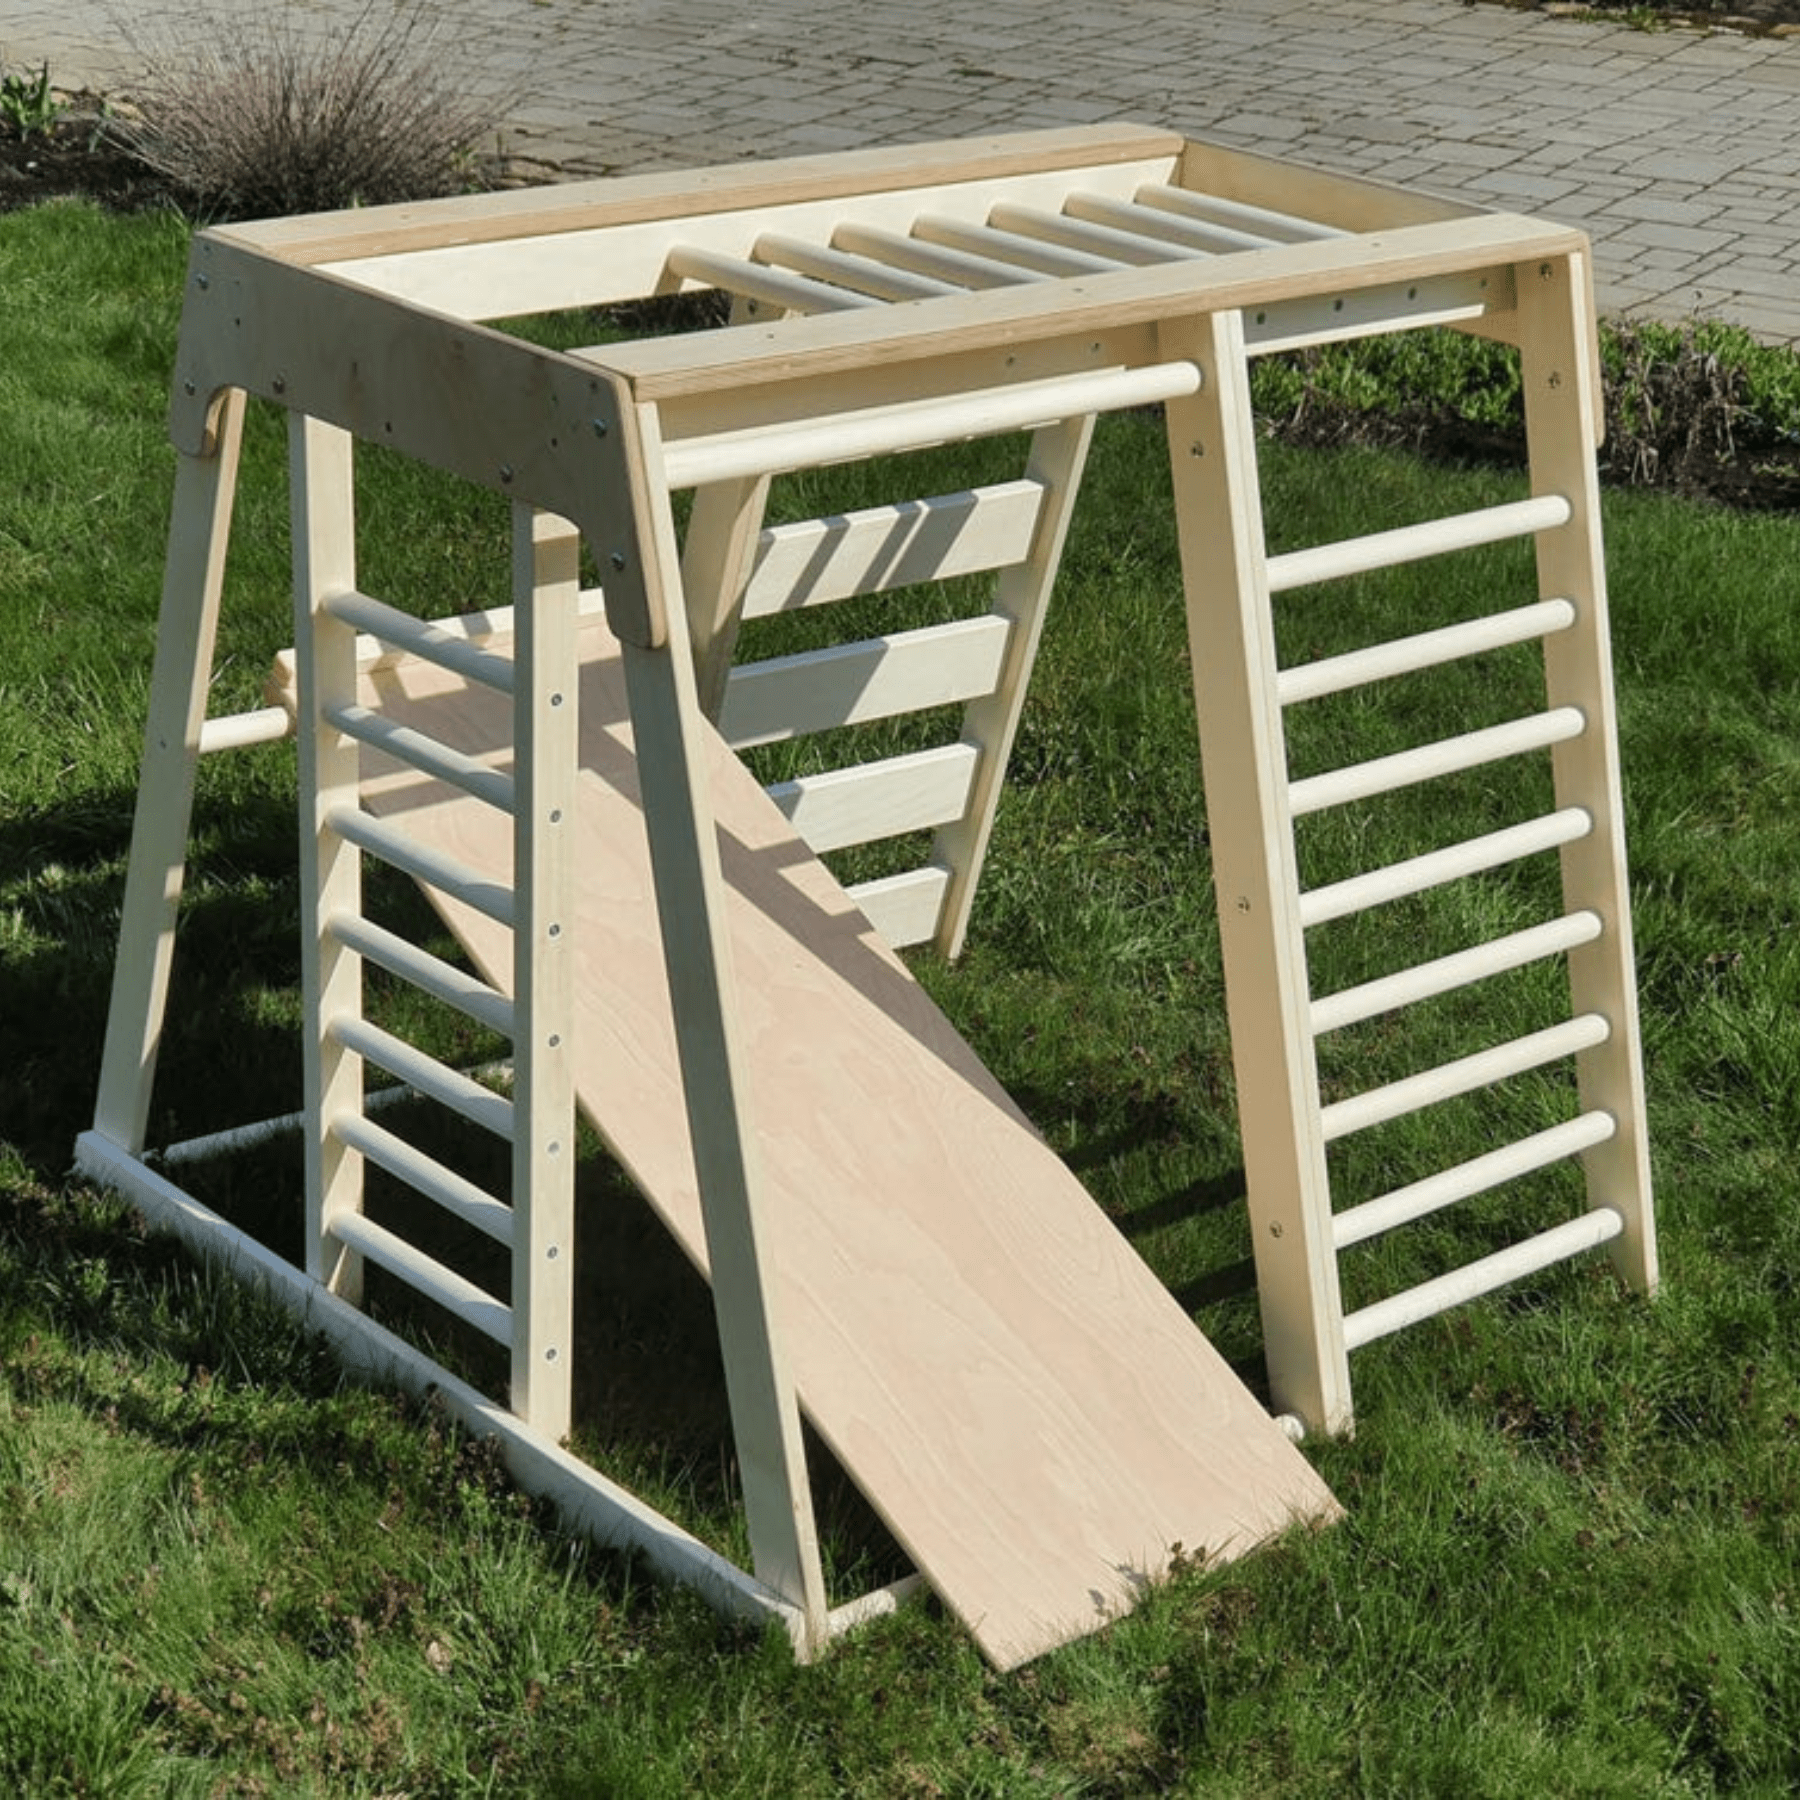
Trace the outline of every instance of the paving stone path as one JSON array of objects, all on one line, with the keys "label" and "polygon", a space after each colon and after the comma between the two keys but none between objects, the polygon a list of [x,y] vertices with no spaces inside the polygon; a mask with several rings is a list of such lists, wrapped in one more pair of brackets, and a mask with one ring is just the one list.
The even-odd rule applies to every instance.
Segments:
[{"label": "paving stone path", "polygon": [[[1649,32],[1451,0],[784,0],[432,0],[456,55],[476,77],[511,90],[509,147],[560,174],[668,167],[1073,122],[1127,118],[1582,225],[1594,237],[1602,308],[1663,318],[1717,314],[1775,341],[1800,342],[1800,41],[1676,30]],[[129,88],[119,0],[0,1],[0,52],[9,67],[47,58],[60,85]],[[343,30],[364,0],[292,0],[284,15],[310,29]],[[215,0],[213,18],[252,9]]]}]

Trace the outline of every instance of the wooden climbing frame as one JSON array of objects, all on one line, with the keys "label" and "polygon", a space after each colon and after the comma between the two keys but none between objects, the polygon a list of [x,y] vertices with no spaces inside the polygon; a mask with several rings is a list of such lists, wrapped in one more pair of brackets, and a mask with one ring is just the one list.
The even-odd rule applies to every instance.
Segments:
[{"label": "wooden climbing frame", "polygon": [[[887,1599],[828,1607],[800,1436],[803,1409],[996,1662],[1020,1661],[1119,1609],[1178,1541],[1241,1550],[1331,1499],[912,986],[893,947],[961,948],[1094,416],[1159,403],[1166,411],[1257,1271],[1273,1405],[1295,1431],[1350,1427],[1349,1348],[1600,1243],[1635,1290],[1656,1282],[1594,459],[1599,411],[1588,248],[1582,234],[1123,126],[653,176],[208,230],[193,244],[171,418],[180,464],[142,785],[99,1099],[80,1164],[305,1307],[362,1365],[438,1392],[581,1521],[739,1609],[784,1620],[804,1650]],[[292,733],[299,740],[308,1157],[304,1272],[214,1217],[145,1154],[198,755]],[[1429,326],[1481,334],[1521,352],[1531,491],[1518,502],[1278,555],[1266,553],[1247,367],[1259,353]],[[740,1572],[569,1453],[577,1099],[712,1281],[756,1569]],[[353,453],[379,444],[505,496],[516,521],[512,606],[453,618],[421,618],[359,588]],[[245,399],[279,407],[290,421],[296,626],[267,711],[209,721],[206,705]],[[1535,715],[1325,774],[1289,779],[1283,711],[1391,675],[1541,640],[1548,704]],[[1284,590],[1516,536],[1536,544],[1536,593],[1482,618],[1293,667],[1277,666],[1272,611]],[[1320,923],[1554,849],[1564,900],[1545,922],[1343,993],[1310,992],[1305,934]],[[1501,758],[1548,757],[1557,799],[1547,815],[1308,890],[1296,870],[1294,819]],[[1567,1022],[1348,1099],[1321,1101],[1314,1043],[1344,1025],[1548,956],[1567,959]],[[1325,1147],[1361,1129],[1564,1059],[1579,1091],[1567,1121],[1404,1189],[1334,1209]],[[1577,1155],[1588,1204],[1567,1224],[1346,1316],[1337,1252],[1367,1236]],[[770,479],[786,472],[1024,430],[1030,450],[1016,479],[795,524],[764,524]],[[743,619],[983,570],[994,576],[985,614],[757,664],[735,656]],[[943,705],[962,709],[953,743],[757,790],[730,749]],[[374,1261],[510,1350],[509,1403],[477,1395],[358,1310],[365,1262]],[[514,1045],[509,1093],[445,1068],[362,1015],[366,963],[502,1032]],[[733,296],[732,326],[553,353],[488,322],[703,287]],[[509,1250],[511,1295],[489,1295],[363,1213],[364,1164],[379,1164]],[[512,1143],[511,1194],[489,1195],[376,1122],[364,1089],[374,1067]],[[468,946],[453,966],[362,915],[364,858],[416,875]],[[921,865],[842,892],[810,855],[915,830],[931,836]],[[1041,1536],[1010,1488],[1070,1493]],[[1109,1531],[1117,1553],[1099,1575],[1079,1546]],[[974,1391],[994,1366],[1013,1384],[984,1412]],[[809,1044],[883,1046],[807,1064]],[[1132,1463],[1130,1494],[1092,1469]]]}]

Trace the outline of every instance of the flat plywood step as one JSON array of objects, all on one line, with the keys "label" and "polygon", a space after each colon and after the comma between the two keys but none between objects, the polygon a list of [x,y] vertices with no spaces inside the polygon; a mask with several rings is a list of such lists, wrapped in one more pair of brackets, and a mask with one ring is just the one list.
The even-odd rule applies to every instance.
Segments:
[{"label": "flat plywood step", "polygon": [[[1297,1520],[1326,1520],[1339,1510],[1322,1482],[1061,1163],[732,753],[715,736],[708,770],[730,896],[730,929],[767,1191],[767,1226],[788,1353],[807,1416],[929,1581],[999,1667],[1011,1667],[1097,1626],[1167,1570],[1172,1545],[1217,1559],[1240,1555]],[[707,1267],[621,669],[602,627],[589,626],[581,699],[578,1088],[583,1108],[695,1263]],[[368,806],[441,851],[510,879],[511,822],[498,811],[366,751]],[[365,703],[474,755],[510,767],[508,703],[427,665],[408,661],[364,675]],[[480,968],[498,987],[510,986],[510,934],[470,908],[433,896]]]}]

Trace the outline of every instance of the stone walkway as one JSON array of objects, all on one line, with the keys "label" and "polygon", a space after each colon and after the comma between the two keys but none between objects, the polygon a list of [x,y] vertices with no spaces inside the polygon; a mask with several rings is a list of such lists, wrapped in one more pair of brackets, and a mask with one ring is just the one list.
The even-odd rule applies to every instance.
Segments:
[{"label": "stone walkway", "polygon": [[[545,165],[546,175],[669,167],[1074,122],[1127,118],[1584,226],[1594,238],[1602,308],[1657,317],[1721,315],[1773,341],[1800,342],[1800,40],[1636,30],[1452,0],[804,0],[427,0],[470,79],[510,89],[508,147]],[[0,1],[0,51],[8,68],[48,58],[58,84],[128,92],[131,56],[121,48],[120,0]],[[285,15],[310,29],[343,30],[365,0],[293,0]],[[213,19],[241,10],[216,0]]]}]

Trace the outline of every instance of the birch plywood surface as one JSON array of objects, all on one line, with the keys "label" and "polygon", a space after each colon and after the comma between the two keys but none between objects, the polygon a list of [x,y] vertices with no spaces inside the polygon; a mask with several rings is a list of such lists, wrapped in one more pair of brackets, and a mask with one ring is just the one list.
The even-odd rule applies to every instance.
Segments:
[{"label": "birch plywood surface", "polygon": [[[782,1326],[805,1412],[938,1592],[1002,1669],[1035,1656],[1122,1612],[1167,1566],[1171,1545],[1232,1558],[1297,1520],[1335,1517],[1331,1494],[1041,1139],[728,749],[715,738],[708,775],[719,820],[739,999],[767,1187],[767,1231]],[[706,1263],[621,672],[605,628],[589,628],[583,687],[577,890],[578,1089],[583,1107],[697,1265]],[[370,758],[367,804],[424,840],[498,875],[510,874],[510,822],[478,802]],[[367,702],[472,754],[508,758],[508,704],[416,663],[367,676]],[[448,902],[444,912],[490,980],[509,987],[510,934]]]}]

